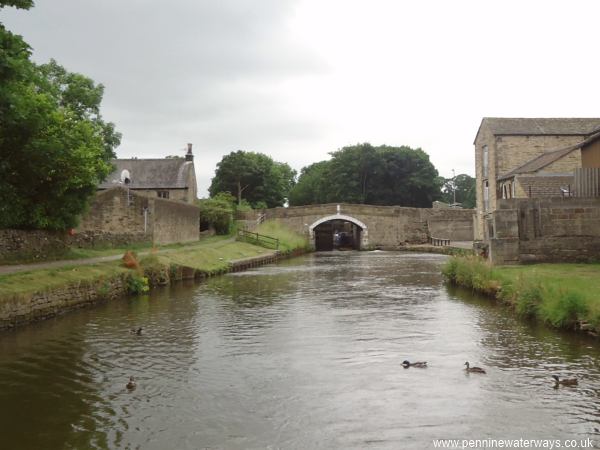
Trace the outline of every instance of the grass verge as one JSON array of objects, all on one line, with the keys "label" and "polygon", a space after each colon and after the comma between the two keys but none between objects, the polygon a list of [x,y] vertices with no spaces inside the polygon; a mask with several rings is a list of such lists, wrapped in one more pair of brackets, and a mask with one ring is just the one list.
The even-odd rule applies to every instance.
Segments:
[{"label": "grass verge", "polygon": [[585,327],[589,326],[600,331],[600,264],[543,264],[523,266],[504,266],[494,267],[479,257],[471,256],[469,257],[454,257],[447,262],[443,269],[444,276],[452,283],[497,299],[513,307],[517,313],[523,316],[536,318],[554,327],[563,328]]},{"label": "grass verge", "polygon": [[285,252],[290,252],[299,249],[308,250],[308,241],[303,235],[298,234],[276,221],[272,220],[268,220],[259,225],[256,232],[265,235],[279,239],[280,251]]},{"label": "grass verge", "polygon": [[[161,247],[170,250],[165,252],[151,252],[139,259],[141,273],[148,271],[161,272],[177,266],[189,267],[209,275],[226,271],[232,261],[269,254],[272,250],[242,242],[236,242],[229,236],[215,236],[196,242],[184,244],[174,244]],[[43,269],[0,275],[0,300],[47,291],[79,283],[91,283],[129,274],[133,271],[124,267],[121,260],[89,264],[71,264],[59,268]],[[303,242],[288,234],[282,227],[267,229],[277,231],[281,237],[285,251],[296,249],[294,245]],[[103,251],[86,250],[86,257],[92,257],[126,253],[126,249],[112,249]]]}]

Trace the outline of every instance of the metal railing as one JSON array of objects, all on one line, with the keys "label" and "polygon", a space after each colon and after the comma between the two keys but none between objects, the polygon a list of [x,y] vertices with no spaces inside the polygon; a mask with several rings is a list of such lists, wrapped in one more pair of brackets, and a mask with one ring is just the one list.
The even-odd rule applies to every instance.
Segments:
[{"label": "metal railing", "polygon": [[429,237],[429,241],[431,245],[436,246],[449,246],[450,244],[450,239],[437,238],[433,237]]},{"label": "metal railing", "polygon": [[279,249],[279,239],[257,233],[244,230],[238,230],[237,240],[261,246],[267,248],[271,248],[277,250]]}]

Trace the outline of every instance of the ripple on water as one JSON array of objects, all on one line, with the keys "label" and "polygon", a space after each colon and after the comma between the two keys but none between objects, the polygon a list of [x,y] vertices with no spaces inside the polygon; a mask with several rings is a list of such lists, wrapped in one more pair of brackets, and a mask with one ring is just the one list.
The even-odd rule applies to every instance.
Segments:
[{"label": "ripple on water", "polygon": [[[433,438],[583,438],[600,429],[600,354],[597,343],[520,321],[506,311],[468,294],[447,290],[438,272],[445,256],[387,252],[337,253],[309,256],[258,269],[211,279],[200,285],[174,286],[136,299],[110,303],[3,335],[0,345],[0,425],[4,443],[13,448],[344,448],[425,448]],[[551,374],[580,378],[580,387],[554,389]],[[464,361],[486,367],[488,375],[465,374]],[[429,361],[428,369],[401,368],[403,359]],[[137,388],[130,392],[124,387],[131,374],[137,378]],[[128,330],[142,326],[143,336],[132,335]]]}]

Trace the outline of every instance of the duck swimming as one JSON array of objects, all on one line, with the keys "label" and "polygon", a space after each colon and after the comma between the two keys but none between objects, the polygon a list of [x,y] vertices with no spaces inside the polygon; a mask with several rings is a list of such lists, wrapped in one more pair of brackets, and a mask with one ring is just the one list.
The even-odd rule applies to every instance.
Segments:
[{"label": "duck swimming", "polygon": [[126,386],[127,389],[129,390],[133,390],[135,389],[137,385],[134,377],[132,376],[130,376],[129,381]]},{"label": "duck swimming", "polygon": [[486,371],[483,369],[479,367],[470,367],[470,366],[469,362],[465,362],[466,368],[467,369],[465,369],[467,373],[477,373],[486,374]]},{"label": "duck swimming", "polygon": [[568,379],[562,379],[561,381],[557,375],[552,375],[552,379],[553,377],[555,381],[555,387],[557,387],[560,385],[569,386],[573,386],[578,385],[578,381],[576,378]]},{"label": "duck swimming", "polygon": [[407,360],[405,360],[402,362],[402,366],[405,368],[413,367],[420,368],[426,368],[427,366],[427,362],[425,361],[414,362],[412,363]]},{"label": "duck swimming", "polygon": [[136,329],[135,328],[130,330],[130,332],[131,334],[142,335],[142,327],[140,327]]}]

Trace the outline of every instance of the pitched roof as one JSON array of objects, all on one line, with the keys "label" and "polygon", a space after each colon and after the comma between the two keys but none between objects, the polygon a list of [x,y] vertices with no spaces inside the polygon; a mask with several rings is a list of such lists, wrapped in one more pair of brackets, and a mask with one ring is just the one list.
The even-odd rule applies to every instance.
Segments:
[{"label": "pitched roof", "polygon": [[600,118],[509,118],[483,117],[475,139],[475,142],[481,128],[485,123],[494,135],[587,135],[597,130],[600,126]]},{"label": "pitched roof", "polygon": [[557,150],[544,153],[503,175],[497,178],[500,180],[509,178],[517,174],[531,173],[536,172],[567,155],[573,151],[579,148],[581,144],[577,144],[572,146]]},{"label": "pitched roof", "polygon": [[187,188],[188,172],[193,169],[193,161],[187,161],[183,158],[166,158],[162,159],[117,159],[112,161],[116,169],[99,185],[99,189],[107,189],[120,184],[120,178],[123,170],[128,170],[130,175],[131,182],[129,186],[133,189],[166,189]]},{"label": "pitched roof", "polygon": [[600,138],[600,129],[595,129],[586,139],[577,144],[552,151],[543,153],[522,165],[497,178],[500,180],[509,178],[517,174],[520,174],[536,172],[574,151]]}]

